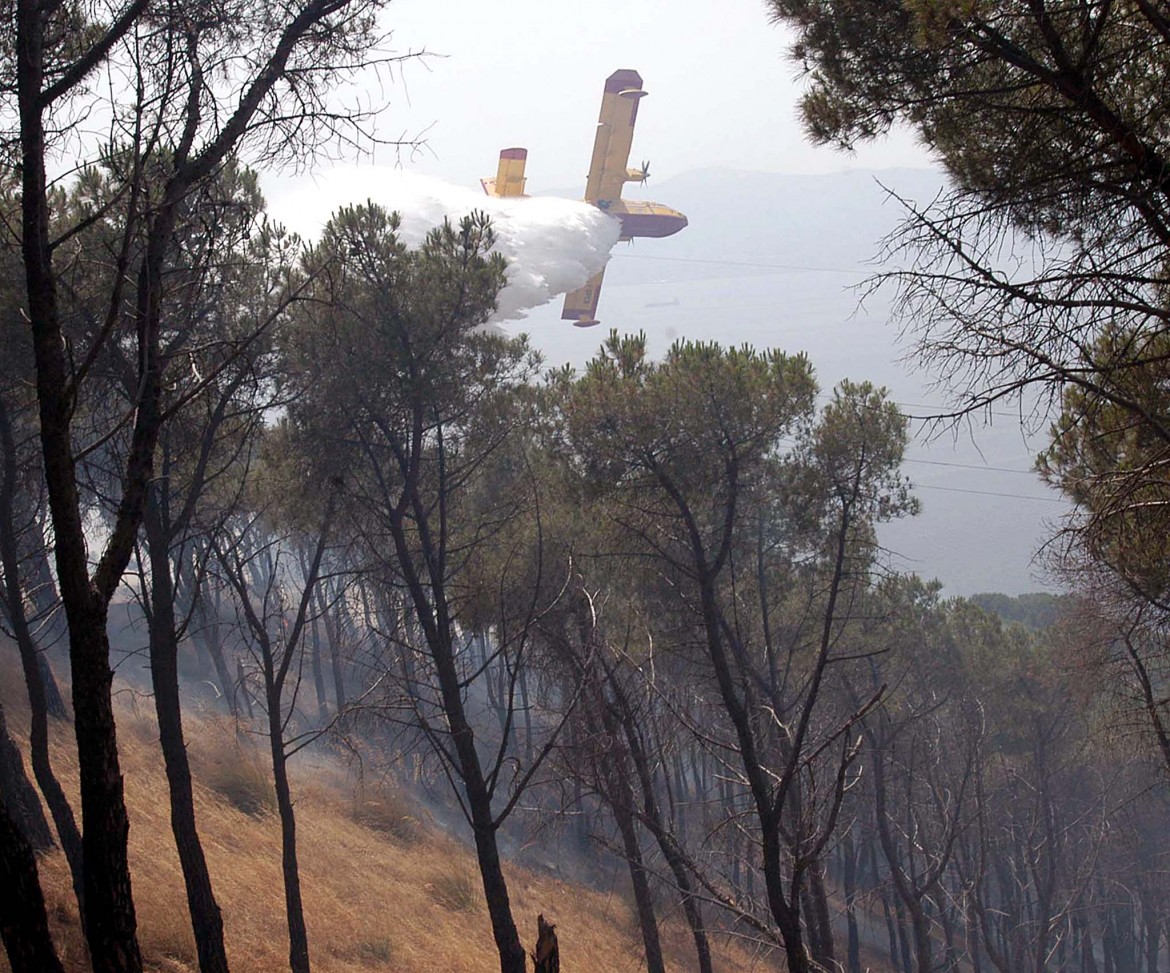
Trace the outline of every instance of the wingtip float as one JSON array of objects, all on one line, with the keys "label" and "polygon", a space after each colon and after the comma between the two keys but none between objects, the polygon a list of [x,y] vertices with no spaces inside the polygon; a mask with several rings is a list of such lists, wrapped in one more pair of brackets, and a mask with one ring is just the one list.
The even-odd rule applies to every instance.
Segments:
[{"label": "wingtip float", "polygon": [[[620,198],[626,182],[644,183],[649,175],[649,165],[645,162],[637,169],[627,167],[639,103],[647,95],[637,70],[623,69],[615,72],[606,80],[584,200],[621,221],[621,239],[627,241],[637,237],[666,237],[678,232],[687,225],[687,217],[680,212],[658,203]],[[527,149],[518,147],[501,150],[496,177],[480,180],[485,192],[490,195],[504,197],[525,195]],[[561,319],[570,320],[578,327],[591,327],[599,323],[596,315],[604,273],[602,269],[580,288],[566,295]]]}]

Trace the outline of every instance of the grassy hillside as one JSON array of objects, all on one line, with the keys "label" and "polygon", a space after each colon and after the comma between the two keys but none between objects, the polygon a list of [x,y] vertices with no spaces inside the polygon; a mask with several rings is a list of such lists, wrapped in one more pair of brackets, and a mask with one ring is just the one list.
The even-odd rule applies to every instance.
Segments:
[{"label": "grassy hillside", "polygon": [[[324,758],[294,759],[299,847],[311,957],[315,971],[391,970],[400,973],[491,971],[499,968],[473,857],[465,846],[412,812],[412,806],[396,793],[366,790],[359,800],[343,767]],[[287,967],[279,829],[268,791],[262,741],[238,736],[227,720],[197,715],[187,717],[201,833],[224,918],[229,959],[234,973],[268,973]],[[141,942],[148,969],[177,972],[197,969],[178,861],[170,831],[167,791],[150,700],[122,692],[118,704],[122,762],[131,821],[130,855]],[[634,971],[643,968],[639,935],[620,871],[612,891],[595,891],[513,867],[508,872],[514,910],[525,945],[531,948],[538,912],[557,923],[564,970]],[[41,877],[66,969],[85,970],[82,941],[64,859],[55,852],[41,861]],[[728,937],[716,937],[720,973],[773,968],[770,960]],[[694,969],[690,938],[679,913],[665,916],[663,934],[670,969]],[[13,736],[26,737],[26,713],[19,694],[22,686],[8,656],[0,685]],[[54,727],[53,763],[76,805],[76,760],[69,727]]]}]

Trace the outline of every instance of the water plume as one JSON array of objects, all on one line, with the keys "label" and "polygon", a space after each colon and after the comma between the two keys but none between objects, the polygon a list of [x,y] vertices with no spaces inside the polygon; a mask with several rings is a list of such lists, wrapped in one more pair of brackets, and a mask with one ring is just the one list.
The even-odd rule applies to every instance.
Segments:
[{"label": "water plume", "polygon": [[389,167],[366,166],[337,168],[314,178],[312,188],[292,194],[270,207],[273,216],[307,239],[315,239],[330,216],[340,207],[372,201],[402,215],[401,239],[410,246],[420,244],[427,232],[446,218],[454,221],[476,209],[488,213],[497,236],[496,250],[508,260],[507,283],[499,298],[499,308],[492,320],[499,322],[523,318],[526,312],[578,287],[603,268],[622,228],[617,219],[584,202],[545,196],[499,198],[486,195],[476,188],[451,184],[436,178]]}]

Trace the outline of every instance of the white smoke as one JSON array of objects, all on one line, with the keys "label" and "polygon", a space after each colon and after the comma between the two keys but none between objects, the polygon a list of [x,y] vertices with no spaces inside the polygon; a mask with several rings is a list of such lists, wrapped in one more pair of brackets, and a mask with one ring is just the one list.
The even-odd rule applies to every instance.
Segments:
[{"label": "white smoke", "polygon": [[496,250],[508,260],[507,283],[500,295],[495,321],[522,319],[527,311],[583,285],[592,275],[603,269],[620,232],[620,222],[587,203],[553,197],[492,198],[479,190],[389,167],[341,167],[315,177],[310,185],[270,204],[271,215],[307,240],[315,240],[330,217],[342,206],[373,202],[402,215],[400,238],[409,246],[420,244],[428,231],[448,217],[454,222],[477,208],[490,216],[497,238]]}]

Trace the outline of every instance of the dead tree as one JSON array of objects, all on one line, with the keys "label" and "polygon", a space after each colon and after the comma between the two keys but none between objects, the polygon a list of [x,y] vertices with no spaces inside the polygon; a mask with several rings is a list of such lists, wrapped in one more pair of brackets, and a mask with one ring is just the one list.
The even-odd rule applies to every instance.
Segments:
[{"label": "dead tree", "polygon": [[559,973],[559,949],[555,923],[548,923],[542,914],[538,914],[538,933],[536,946],[531,955],[534,963],[534,973]]}]

